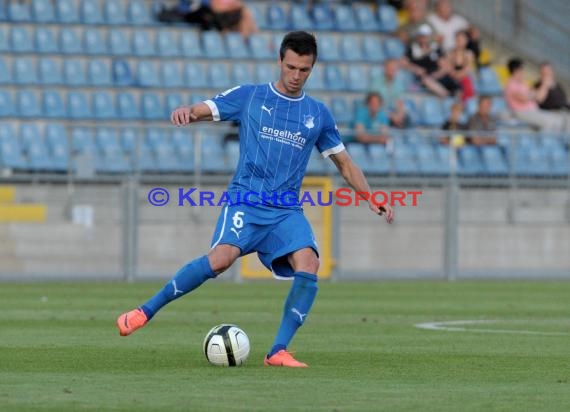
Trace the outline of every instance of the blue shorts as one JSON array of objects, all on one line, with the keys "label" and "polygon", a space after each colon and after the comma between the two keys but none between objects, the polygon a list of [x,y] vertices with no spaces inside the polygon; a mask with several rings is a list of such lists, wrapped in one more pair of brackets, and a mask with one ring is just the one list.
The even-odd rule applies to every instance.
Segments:
[{"label": "blue shorts", "polygon": [[287,260],[287,255],[298,250],[309,247],[313,249],[318,257],[318,247],[310,225],[302,210],[270,208],[241,204],[235,204],[224,207],[218,219],[211,244],[212,248],[220,244],[230,244],[239,248],[242,256],[255,252],[265,267],[272,271],[276,278],[291,278],[295,272]]}]

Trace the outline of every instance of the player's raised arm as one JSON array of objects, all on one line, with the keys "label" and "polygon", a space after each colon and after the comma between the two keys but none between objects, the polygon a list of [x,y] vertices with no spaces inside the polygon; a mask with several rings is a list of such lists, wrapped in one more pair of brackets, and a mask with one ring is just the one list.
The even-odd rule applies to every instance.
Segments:
[{"label": "player's raised arm", "polygon": [[213,120],[212,112],[209,106],[202,102],[200,102],[191,106],[182,106],[174,110],[171,115],[171,121],[174,125],[178,126],[182,126],[187,125],[191,123],[202,121],[209,121]]},{"label": "player's raised arm", "polygon": [[368,199],[367,199],[370,210],[377,214],[384,215],[388,223],[392,223],[394,216],[394,211],[388,203],[380,207],[371,201],[371,189],[362,171],[354,162],[346,150],[344,150],[338,153],[329,155],[331,159],[336,166],[343,177],[350,186],[357,192],[368,193]]}]

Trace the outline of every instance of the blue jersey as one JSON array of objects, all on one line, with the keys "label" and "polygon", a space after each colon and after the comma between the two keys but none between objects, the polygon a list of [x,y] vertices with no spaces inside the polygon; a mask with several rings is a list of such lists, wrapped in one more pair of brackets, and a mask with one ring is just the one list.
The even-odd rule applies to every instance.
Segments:
[{"label": "blue jersey", "polygon": [[[315,146],[324,157],[344,151],[344,147],[334,120],[328,108],[322,103],[305,94],[295,98],[283,95],[271,83],[259,85],[245,85],[234,87],[205,102],[211,110],[214,122],[231,120],[239,123],[240,147],[240,156],[236,172],[228,188],[229,193],[238,193],[255,192],[267,199],[283,199],[285,194],[291,194],[290,198],[298,198],[302,182],[311,153]],[[278,202],[280,207],[299,207],[288,201],[284,203]]]}]

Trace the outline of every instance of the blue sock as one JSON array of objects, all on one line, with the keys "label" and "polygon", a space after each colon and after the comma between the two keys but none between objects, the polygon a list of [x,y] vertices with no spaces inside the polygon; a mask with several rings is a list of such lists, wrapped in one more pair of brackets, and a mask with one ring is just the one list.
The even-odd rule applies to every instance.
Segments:
[{"label": "blue sock", "polygon": [[184,295],[198,287],[207,280],[216,276],[211,267],[207,256],[203,256],[192,261],[179,269],[175,276],[153,297],[140,307],[149,320],[164,306],[170,302]]},{"label": "blue sock", "polygon": [[284,306],[284,314],[276,337],[272,348],[268,355],[269,357],[281,350],[286,349],[298,329],[304,322],[311,308],[316,296],[318,288],[316,275],[304,272],[296,272],[294,275],[294,280]]}]

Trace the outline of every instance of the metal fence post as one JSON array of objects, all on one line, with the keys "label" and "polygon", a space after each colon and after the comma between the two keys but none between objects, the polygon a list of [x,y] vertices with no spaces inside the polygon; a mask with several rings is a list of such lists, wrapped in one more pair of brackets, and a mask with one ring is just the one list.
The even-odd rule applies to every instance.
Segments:
[{"label": "metal fence post", "polygon": [[458,259],[458,194],[459,188],[457,176],[457,150],[453,145],[451,140],[449,144],[450,156],[450,173],[448,181],[448,186],[446,190],[445,208],[444,257],[444,270],[445,278],[449,281],[453,281],[457,279]]}]

